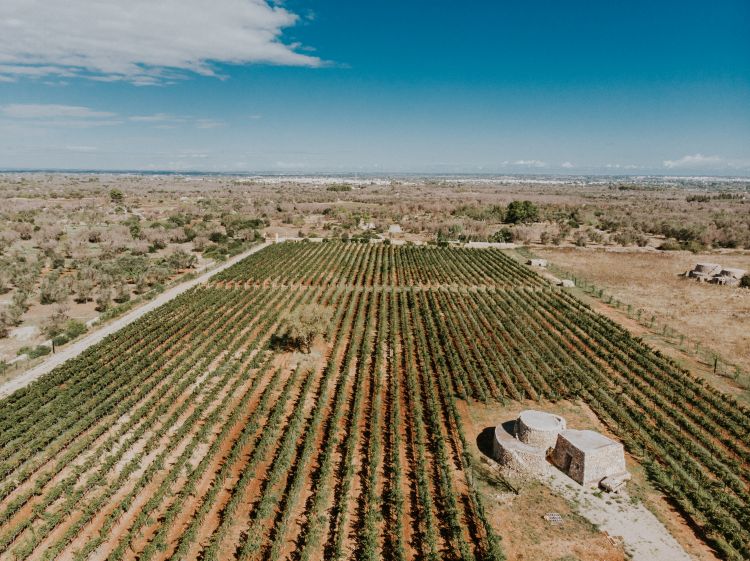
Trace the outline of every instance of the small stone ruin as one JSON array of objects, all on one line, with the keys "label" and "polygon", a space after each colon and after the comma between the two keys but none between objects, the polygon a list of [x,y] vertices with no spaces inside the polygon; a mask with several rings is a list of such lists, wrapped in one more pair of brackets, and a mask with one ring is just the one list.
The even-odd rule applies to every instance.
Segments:
[{"label": "small stone ruin", "polygon": [[568,429],[565,419],[561,416],[539,411],[527,410],[520,413],[517,419],[496,426],[492,453],[503,469],[517,474],[542,476],[551,474],[553,470],[558,469],[583,486],[598,485],[610,491],[617,491],[631,478],[626,468],[623,445],[595,431]]},{"label": "small stone ruin", "polygon": [[718,264],[712,263],[697,263],[693,269],[684,274],[688,277],[698,281],[730,286],[738,286],[743,276],[747,274],[747,270],[736,268],[725,268]]}]

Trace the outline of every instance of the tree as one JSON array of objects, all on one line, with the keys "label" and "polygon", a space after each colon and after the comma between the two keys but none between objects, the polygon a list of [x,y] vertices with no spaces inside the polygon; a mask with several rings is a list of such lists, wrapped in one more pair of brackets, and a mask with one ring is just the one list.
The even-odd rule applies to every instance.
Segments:
[{"label": "tree", "polygon": [[94,286],[94,282],[87,278],[80,278],[74,283],[75,301],[78,303],[84,303],[90,301],[92,297]]},{"label": "tree", "polygon": [[117,189],[112,189],[109,193],[110,200],[115,203],[121,203],[124,197],[123,193],[121,190]]},{"label": "tree", "polygon": [[750,275],[746,274],[741,278],[740,283],[740,287],[749,288],[750,288]]},{"label": "tree", "polygon": [[104,312],[109,308],[112,296],[110,287],[100,287],[96,299],[96,310],[100,312]]},{"label": "tree", "polygon": [[166,260],[169,266],[175,269],[182,270],[194,267],[197,262],[196,256],[188,253],[182,249],[177,249],[168,256]]},{"label": "tree", "polygon": [[508,228],[502,228],[502,229],[494,233],[488,238],[490,242],[497,243],[509,243],[514,241],[514,235],[512,231]]},{"label": "tree", "polygon": [[0,338],[8,337],[11,328],[14,324],[10,316],[6,310],[0,310]]},{"label": "tree", "polygon": [[326,325],[331,321],[332,314],[330,308],[315,304],[310,304],[291,311],[281,323],[279,339],[287,345],[307,353],[310,352],[312,344],[316,337],[324,333]]},{"label": "tree", "polygon": [[121,281],[116,284],[114,301],[118,303],[124,303],[130,300],[130,292],[127,283]]},{"label": "tree", "polygon": [[68,289],[67,284],[56,271],[46,276],[43,280],[40,286],[40,304],[48,304],[62,302],[68,297]]},{"label": "tree", "polygon": [[57,336],[63,332],[67,323],[70,319],[68,315],[68,307],[63,304],[58,304],[56,307],[54,312],[49,316],[44,328],[45,334],[50,338]]},{"label": "tree", "polygon": [[505,220],[506,223],[530,223],[538,221],[539,215],[538,207],[532,201],[512,201],[508,206],[506,213]]},{"label": "tree", "polygon": [[5,310],[6,317],[11,323],[11,325],[15,326],[20,325],[23,316],[27,308],[23,305],[17,302],[12,302]]}]

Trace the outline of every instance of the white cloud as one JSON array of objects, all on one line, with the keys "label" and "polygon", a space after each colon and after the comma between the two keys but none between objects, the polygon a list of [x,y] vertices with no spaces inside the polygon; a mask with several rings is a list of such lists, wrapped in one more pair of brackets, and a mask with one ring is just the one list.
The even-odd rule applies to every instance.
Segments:
[{"label": "white cloud", "polygon": [[575,167],[571,162],[567,161],[561,164],[561,167],[567,169],[571,169]]},{"label": "white cloud", "polygon": [[640,170],[644,169],[644,166],[633,164],[608,163],[603,166],[607,169],[613,169],[634,170]]},{"label": "white cloud", "polygon": [[663,163],[664,167],[671,169],[676,168],[692,168],[715,167],[723,163],[724,162],[723,158],[716,156],[705,156],[699,153],[692,155],[688,155],[676,160],[664,160]]},{"label": "white cloud", "polygon": [[533,159],[531,160],[519,160],[512,162],[513,165],[529,167],[536,168],[543,168],[547,166],[547,163],[543,161]]},{"label": "white cloud", "polygon": [[0,115],[28,126],[45,126],[79,128],[112,125],[119,125],[128,122],[138,125],[148,125],[161,129],[170,129],[182,125],[193,126],[199,129],[208,129],[217,128],[225,125],[224,121],[217,119],[175,115],[166,113],[158,113],[142,115],[121,116],[113,112],[96,110],[85,106],[75,106],[55,104],[10,104],[0,106]]},{"label": "white cloud", "polygon": [[264,0],[215,0],[209,4],[202,0],[64,0],[3,0],[0,21],[0,80],[23,77],[58,76],[80,76],[104,81],[127,80],[137,84],[152,84],[194,73],[215,77],[217,63],[240,64],[258,63],[314,67],[322,64],[321,58],[300,52],[301,45],[282,42],[283,29],[295,24],[300,17],[275,3]]},{"label": "white cloud", "polygon": [[209,129],[216,128],[220,127],[224,125],[223,121],[218,120],[214,119],[197,119],[196,124],[197,128],[202,129]]},{"label": "white cloud", "polygon": [[88,107],[53,104],[9,104],[0,107],[0,111],[4,116],[17,119],[47,119],[54,118],[77,119],[94,119],[114,117],[116,114],[111,112],[94,110]]},{"label": "white cloud", "polygon": [[167,123],[184,122],[185,120],[184,118],[164,113],[157,113],[150,115],[140,115],[130,116],[129,120],[133,122],[150,123]]},{"label": "white cloud", "polygon": [[65,150],[73,152],[78,152],[85,153],[94,152],[98,151],[98,148],[93,146],[79,145],[69,145],[65,146]]}]

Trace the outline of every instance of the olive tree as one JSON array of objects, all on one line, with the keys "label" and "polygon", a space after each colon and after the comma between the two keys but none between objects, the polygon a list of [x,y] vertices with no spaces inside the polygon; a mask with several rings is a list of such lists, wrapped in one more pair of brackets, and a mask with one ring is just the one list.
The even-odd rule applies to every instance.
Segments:
[{"label": "olive tree", "polygon": [[296,309],[288,313],[281,323],[279,334],[280,340],[290,347],[309,353],[316,337],[323,334],[332,316],[330,308],[315,304],[309,304]]}]

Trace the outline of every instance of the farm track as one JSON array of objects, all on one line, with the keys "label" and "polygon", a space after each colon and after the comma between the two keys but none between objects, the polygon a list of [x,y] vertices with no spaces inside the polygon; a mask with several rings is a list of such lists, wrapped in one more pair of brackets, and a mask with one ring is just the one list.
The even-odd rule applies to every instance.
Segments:
[{"label": "farm track", "polygon": [[[273,245],[218,274],[209,284],[181,295],[0,403],[0,559],[147,560],[176,559],[397,559],[503,559],[473,483],[457,399],[489,401],[516,399],[583,399],[644,464],[649,476],[725,559],[750,558],[750,413],[591,310],[498,251],[333,243]],[[311,304],[331,307],[334,317],[308,357],[269,345],[286,312]]]}]

